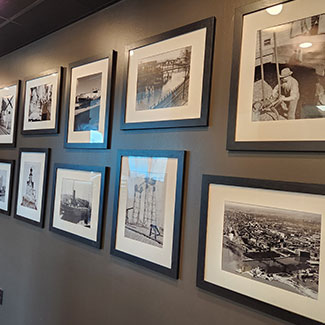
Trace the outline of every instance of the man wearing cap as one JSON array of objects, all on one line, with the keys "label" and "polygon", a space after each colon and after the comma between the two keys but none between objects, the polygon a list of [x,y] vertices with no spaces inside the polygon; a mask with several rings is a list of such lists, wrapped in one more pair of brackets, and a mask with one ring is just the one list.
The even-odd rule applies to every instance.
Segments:
[{"label": "man wearing cap", "polygon": [[[288,120],[291,119],[295,119],[295,115],[298,101],[300,96],[299,89],[299,84],[297,80],[291,76],[294,73],[288,68],[283,68],[280,75],[281,89],[280,99],[284,102],[286,103],[288,111]],[[273,90],[273,94],[274,98],[279,96],[278,84]]]}]

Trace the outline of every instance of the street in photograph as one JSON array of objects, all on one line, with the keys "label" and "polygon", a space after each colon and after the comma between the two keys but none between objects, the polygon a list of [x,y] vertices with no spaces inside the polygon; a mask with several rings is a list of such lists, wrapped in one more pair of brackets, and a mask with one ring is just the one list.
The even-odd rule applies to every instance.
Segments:
[{"label": "street in photograph", "polygon": [[32,87],[30,89],[30,101],[28,113],[28,121],[31,122],[49,121],[51,119],[52,99],[53,84],[43,84],[38,86]]}]

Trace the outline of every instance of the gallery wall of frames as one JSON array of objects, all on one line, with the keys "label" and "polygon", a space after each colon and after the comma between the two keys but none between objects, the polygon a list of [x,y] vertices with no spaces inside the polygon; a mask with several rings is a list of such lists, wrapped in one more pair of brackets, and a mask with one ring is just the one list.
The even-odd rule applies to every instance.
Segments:
[{"label": "gallery wall of frames", "polygon": [[223,324],[321,324],[325,322],[325,234],[325,157],[325,4],[323,0],[251,1],[186,1],[181,0],[153,3],[146,0],[126,0],[0,59],[0,262],[0,287],[5,292],[0,321],[7,324],[91,324],[151,323],[154,318],[156,324],[211,324],[219,321]]}]

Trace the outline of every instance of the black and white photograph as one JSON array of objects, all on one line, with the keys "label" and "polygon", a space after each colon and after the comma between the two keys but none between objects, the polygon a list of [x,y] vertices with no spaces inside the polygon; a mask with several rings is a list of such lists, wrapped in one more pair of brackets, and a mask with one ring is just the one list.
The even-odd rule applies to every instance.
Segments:
[{"label": "black and white photograph", "polygon": [[106,167],[59,164],[54,164],[52,212],[50,223],[50,230],[58,234],[98,248],[101,248],[101,240],[103,213],[103,207]]},{"label": "black and white photograph", "polygon": [[41,163],[37,162],[30,162],[26,161],[23,166],[23,177],[20,181],[22,182],[22,197],[20,203],[21,206],[31,209],[36,210],[39,208],[39,189],[41,169]]},{"label": "black and white photograph", "polygon": [[19,94],[20,83],[19,81],[14,84],[1,88],[0,89],[0,146],[15,146],[16,132],[17,110]]},{"label": "black and white photograph", "polygon": [[7,186],[8,172],[5,170],[0,169],[0,205],[4,203],[7,193],[8,189]]},{"label": "black and white photograph", "polygon": [[211,17],[176,29],[159,34],[137,42],[126,47],[126,53],[128,60],[125,70],[125,87],[126,93],[125,108],[122,112],[121,129],[140,129],[203,126],[208,124],[208,115],[210,92],[211,73],[213,50],[215,23],[215,18]]},{"label": "black and white photograph", "polygon": [[314,299],[318,298],[319,282],[320,249],[321,235],[321,215],[312,213],[290,210],[226,201],[224,209],[222,265],[223,270],[258,281]]},{"label": "black and white photograph", "polygon": [[325,288],[323,264],[325,257],[324,227],[325,215],[325,184],[289,182],[263,179],[256,179],[211,175],[203,175],[202,182],[201,212],[198,262],[197,285],[201,288],[256,309],[284,319],[295,324],[316,324],[325,322],[325,297],[323,293]]},{"label": "black and white photograph", "polygon": [[41,73],[36,76],[30,77],[25,80],[24,111],[24,116],[22,134],[39,134],[58,133],[58,124],[60,104],[61,88],[62,67],[49,70]]},{"label": "black and white photograph", "polygon": [[147,58],[145,58],[138,63],[137,90],[137,98],[136,111],[155,109],[162,109],[171,107],[184,106],[188,104],[190,76],[191,58],[192,46],[188,46]]},{"label": "black and white photograph", "polygon": [[61,196],[60,209],[61,219],[70,222],[74,224],[78,224],[84,227],[91,228],[91,214],[92,192],[92,182],[80,181],[76,180],[67,178],[62,178],[62,192]]},{"label": "black and white photograph", "polygon": [[16,209],[15,218],[42,228],[44,224],[45,198],[47,187],[47,176],[48,158],[50,149],[20,148],[19,171],[18,177],[19,181],[17,190],[16,203]]},{"label": "black and white photograph", "polygon": [[325,14],[305,18],[265,29],[257,32],[255,67],[252,114],[252,121],[270,121],[321,118],[325,117]]},{"label": "black and white photograph", "polygon": [[101,99],[101,95],[102,73],[95,74],[83,77],[77,78],[76,95],[75,99],[74,126],[74,131],[85,131],[98,130],[99,125],[100,105]]},{"label": "black and white photograph", "polygon": [[51,119],[52,103],[52,98],[53,84],[43,84],[38,86],[32,87],[30,89],[30,100],[28,114],[28,121],[31,122],[43,121],[47,121]]},{"label": "black and white photograph", "polygon": [[114,214],[112,230],[111,249],[112,254],[174,278],[178,278],[179,247],[181,214],[183,173],[185,152],[181,151],[120,150],[118,154],[119,168],[116,178]]},{"label": "black and white photograph", "polygon": [[[166,178],[166,173],[150,172],[150,166],[155,164],[155,159],[150,157],[148,161],[144,161],[143,158],[129,157],[129,173],[127,181],[127,201],[125,223],[125,237],[144,243],[158,247],[163,247],[164,238],[165,204]],[[162,172],[166,169],[167,163],[167,159],[160,159]],[[146,167],[149,169],[141,169]],[[148,166],[143,165],[148,163]]]},{"label": "black and white photograph", "polygon": [[12,186],[13,176],[14,164],[15,162],[10,160],[6,160],[0,159],[0,213],[6,214],[9,215],[10,213],[11,208]]}]

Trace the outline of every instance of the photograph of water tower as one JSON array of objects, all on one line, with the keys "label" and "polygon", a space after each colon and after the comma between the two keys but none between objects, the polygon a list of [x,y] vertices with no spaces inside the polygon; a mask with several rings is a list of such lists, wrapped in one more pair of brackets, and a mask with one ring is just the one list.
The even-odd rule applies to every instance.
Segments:
[{"label": "photograph of water tower", "polygon": [[270,121],[321,118],[325,118],[325,14],[320,14],[261,30],[257,30],[254,82],[252,112],[252,121]]},{"label": "photograph of water tower", "polygon": [[92,192],[93,186],[92,182],[76,180],[74,179],[62,178],[62,189],[60,201],[60,218],[65,221],[82,226],[87,228],[91,227],[92,198]]},{"label": "photograph of water tower", "polygon": [[321,215],[314,213],[234,202],[226,201],[224,207],[223,235],[222,270],[241,276],[314,299],[318,299],[319,283],[321,228]]},{"label": "photograph of water tower", "polygon": [[127,184],[127,198],[124,236],[131,239],[157,247],[163,247],[164,237],[165,206],[166,186],[166,178],[167,158],[155,158],[129,157],[129,170],[126,182]]},{"label": "photograph of water tower", "polygon": [[171,107],[176,107],[188,105],[189,92],[191,58],[192,47],[190,46],[185,47],[142,59],[138,62],[136,111],[156,109],[163,109]]}]

